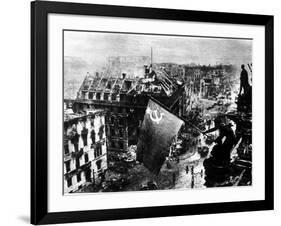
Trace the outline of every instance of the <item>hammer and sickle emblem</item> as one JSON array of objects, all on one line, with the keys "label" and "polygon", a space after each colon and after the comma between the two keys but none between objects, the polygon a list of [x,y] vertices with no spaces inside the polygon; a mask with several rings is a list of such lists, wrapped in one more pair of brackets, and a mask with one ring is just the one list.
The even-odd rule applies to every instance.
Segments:
[{"label": "hammer and sickle emblem", "polygon": [[[150,118],[152,121],[157,123],[158,125],[162,119],[164,115],[164,113],[160,113],[160,115],[158,118],[157,110],[152,110],[148,107],[146,111],[147,114],[149,114]],[[154,113],[154,117],[153,115]]]}]

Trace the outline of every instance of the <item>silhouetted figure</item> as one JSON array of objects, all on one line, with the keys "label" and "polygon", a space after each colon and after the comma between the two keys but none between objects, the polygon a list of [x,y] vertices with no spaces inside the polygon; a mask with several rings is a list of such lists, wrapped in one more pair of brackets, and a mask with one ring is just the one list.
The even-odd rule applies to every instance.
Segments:
[{"label": "silhouetted figure", "polygon": [[241,67],[242,70],[240,76],[240,87],[239,94],[240,96],[243,88],[243,94],[246,94],[250,86],[248,79],[248,73],[246,69],[245,70],[245,65],[242,64]]},{"label": "silhouetted figure", "polygon": [[214,158],[219,162],[229,163],[230,161],[230,157],[231,151],[233,147],[236,142],[236,137],[232,128],[231,129],[232,124],[224,124],[222,118],[219,117],[215,119],[215,127],[208,130],[203,133],[205,134],[219,130],[219,135],[215,141],[218,144],[214,146],[212,151],[211,153]]},{"label": "silhouetted figure", "polygon": [[212,149],[210,158],[205,159],[203,163],[205,170],[205,186],[208,187],[220,186],[222,184],[227,180],[230,172],[230,168],[229,168],[231,152],[236,142],[236,137],[232,129],[230,124],[225,124],[222,119],[218,117],[215,120],[215,127],[203,133],[206,134],[214,131],[219,130],[219,137],[215,140],[216,144]]}]

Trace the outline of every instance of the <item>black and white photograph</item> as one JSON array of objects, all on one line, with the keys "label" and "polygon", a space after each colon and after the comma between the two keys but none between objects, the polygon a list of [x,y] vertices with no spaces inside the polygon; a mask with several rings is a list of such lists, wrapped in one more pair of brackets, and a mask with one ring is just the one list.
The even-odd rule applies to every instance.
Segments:
[{"label": "black and white photograph", "polygon": [[184,189],[203,189],[242,186],[252,186],[252,79],[254,75],[254,66],[252,62],[252,39],[248,38],[151,34],[71,30],[63,30],[63,72],[64,96],[63,149],[64,170],[62,174],[64,194],[77,193],[118,192]]},{"label": "black and white photograph", "polygon": [[[67,223],[145,218],[161,218],[168,224],[165,217],[270,210],[274,209],[274,47],[274,16],[261,13],[251,14],[245,8],[232,13],[226,9],[221,11],[207,11],[170,5],[167,9],[164,5],[135,6],[64,2],[34,1],[31,5],[31,118],[31,159],[31,220],[32,224]],[[238,223],[220,216],[220,222]],[[197,217],[188,223],[200,224]]]}]

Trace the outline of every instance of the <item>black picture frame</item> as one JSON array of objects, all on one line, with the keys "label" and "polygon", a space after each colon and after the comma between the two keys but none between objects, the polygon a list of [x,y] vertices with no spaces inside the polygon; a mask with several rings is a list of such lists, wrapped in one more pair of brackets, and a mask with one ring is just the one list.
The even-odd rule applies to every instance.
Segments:
[{"label": "black picture frame", "polygon": [[[215,12],[194,11],[184,10],[165,9],[103,5],[72,3],[52,2],[36,1],[31,3],[31,224],[44,224],[78,222],[108,220],[172,216],[234,212],[246,211],[271,210],[274,208],[273,139],[273,109],[274,105],[273,86],[273,16]],[[199,204],[166,206],[136,208],[114,209],[66,212],[58,212],[52,213],[48,212],[48,180],[47,182],[48,137],[48,52],[48,20],[47,18],[49,13],[80,15],[86,15],[105,16],[170,20],[207,22],[233,24],[263,25],[265,29],[265,123],[265,200],[251,201]]]}]

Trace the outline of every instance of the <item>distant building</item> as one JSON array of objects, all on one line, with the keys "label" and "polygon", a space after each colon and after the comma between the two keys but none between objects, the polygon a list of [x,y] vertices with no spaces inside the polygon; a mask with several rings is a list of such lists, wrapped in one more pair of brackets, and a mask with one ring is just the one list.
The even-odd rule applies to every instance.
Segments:
[{"label": "distant building", "polygon": [[155,65],[159,68],[162,67],[166,71],[169,76],[174,77],[180,78],[183,79],[185,75],[185,69],[184,65],[181,65],[173,63],[158,63]]},{"label": "distant building", "polygon": [[106,73],[109,74],[114,77],[117,76],[121,76],[124,72],[128,78],[142,77],[143,73],[143,65],[149,65],[151,61],[150,57],[144,56],[112,56],[108,58],[107,69]]},{"label": "distant building", "polygon": [[105,127],[105,112],[101,110],[97,110],[90,112],[86,115],[75,115],[73,114],[64,121],[64,192],[69,193],[77,191],[89,183],[95,183],[100,181],[102,176],[107,168],[107,151]]}]

